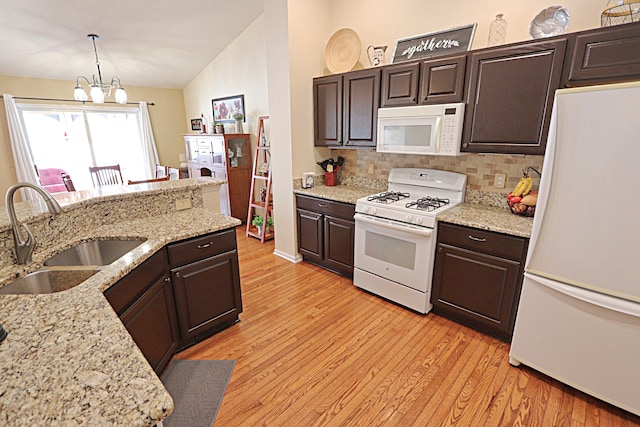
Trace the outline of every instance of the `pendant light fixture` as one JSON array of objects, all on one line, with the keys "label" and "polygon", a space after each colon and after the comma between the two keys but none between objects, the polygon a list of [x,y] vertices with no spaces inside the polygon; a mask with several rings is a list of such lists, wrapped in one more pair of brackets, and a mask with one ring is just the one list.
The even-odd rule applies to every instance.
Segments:
[{"label": "pendant light fixture", "polygon": [[97,70],[97,76],[94,74],[91,81],[83,76],[77,76],[76,86],[74,90],[74,99],[78,101],[88,101],[88,96],[87,94],[80,84],[80,79],[84,79],[87,83],[90,89],[90,95],[93,103],[104,103],[106,98],[110,96],[112,89],[115,89],[115,102],[121,104],[127,104],[127,95],[118,77],[113,77],[109,83],[103,83],[101,73],[100,65],[96,45],[96,40],[100,37],[95,34],[88,34],[87,37],[92,40],[95,54]]}]

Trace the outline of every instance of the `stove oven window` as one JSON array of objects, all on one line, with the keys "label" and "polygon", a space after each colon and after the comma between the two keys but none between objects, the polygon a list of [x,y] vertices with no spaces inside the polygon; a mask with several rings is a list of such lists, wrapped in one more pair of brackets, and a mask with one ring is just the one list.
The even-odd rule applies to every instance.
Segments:
[{"label": "stove oven window", "polygon": [[406,268],[410,270],[414,270],[414,262],[416,258],[416,244],[408,241],[369,231],[366,231],[365,255],[387,263]]}]

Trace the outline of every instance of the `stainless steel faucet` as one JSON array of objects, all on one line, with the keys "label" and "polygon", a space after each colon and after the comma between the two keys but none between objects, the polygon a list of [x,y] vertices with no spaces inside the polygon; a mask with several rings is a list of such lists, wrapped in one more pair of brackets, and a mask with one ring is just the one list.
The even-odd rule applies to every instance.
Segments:
[{"label": "stainless steel faucet", "polygon": [[21,224],[26,232],[27,238],[23,241],[20,231],[20,225],[17,219],[13,198],[16,191],[21,188],[30,188],[34,190],[42,196],[50,213],[54,216],[61,212],[61,208],[57,201],[43,188],[34,184],[24,182],[20,182],[10,187],[7,191],[5,199],[5,203],[13,234],[16,256],[18,264],[25,264],[31,261],[31,256],[36,244],[35,238],[26,224]]}]

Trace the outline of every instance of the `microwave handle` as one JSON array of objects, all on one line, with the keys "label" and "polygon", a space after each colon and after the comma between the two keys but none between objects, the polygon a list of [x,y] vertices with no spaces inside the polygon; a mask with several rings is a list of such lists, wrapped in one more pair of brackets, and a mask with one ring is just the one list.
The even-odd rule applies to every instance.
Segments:
[{"label": "microwave handle", "polygon": [[435,135],[436,146],[435,147],[435,153],[439,153],[440,151],[440,143],[441,137],[440,133],[441,121],[441,117],[437,117],[436,119],[434,135]]}]

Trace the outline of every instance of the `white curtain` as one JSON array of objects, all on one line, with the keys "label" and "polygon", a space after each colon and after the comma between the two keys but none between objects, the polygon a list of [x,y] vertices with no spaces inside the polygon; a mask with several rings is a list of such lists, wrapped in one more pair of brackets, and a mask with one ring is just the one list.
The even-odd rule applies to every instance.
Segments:
[{"label": "white curtain", "polygon": [[139,104],[140,117],[142,137],[142,144],[146,160],[147,158],[147,173],[149,178],[155,178],[156,165],[159,164],[159,159],[151,125],[147,104],[145,101],[140,101]]},{"label": "white curtain", "polygon": [[[8,94],[3,94],[4,103],[13,156],[18,182],[27,182],[35,184],[39,184],[39,180],[36,173],[32,154],[27,139],[25,130],[21,116],[18,110],[13,96]],[[31,191],[23,192],[23,199],[32,199]]]}]

